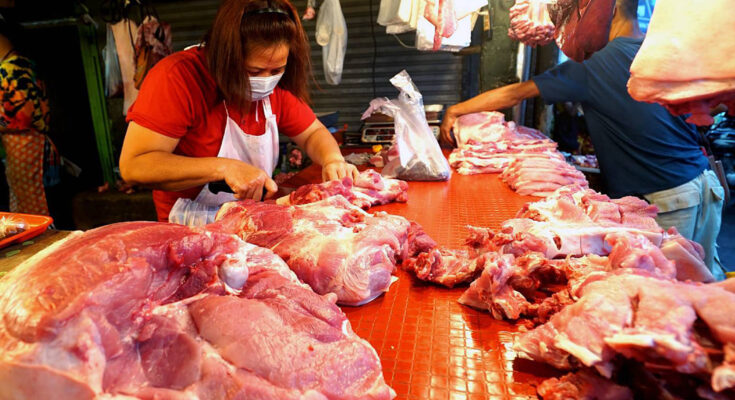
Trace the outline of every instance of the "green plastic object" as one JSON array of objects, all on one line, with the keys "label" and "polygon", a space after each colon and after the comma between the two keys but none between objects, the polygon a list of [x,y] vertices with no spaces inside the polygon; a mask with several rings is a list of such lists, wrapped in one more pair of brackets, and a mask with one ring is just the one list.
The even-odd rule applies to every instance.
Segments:
[{"label": "green plastic object", "polygon": [[96,28],[92,24],[77,23],[80,40],[81,53],[85,74],[91,114],[103,179],[110,184],[115,184],[114,168],[115,164],[106,100],[104,94],[103,75],[102,64],[97,42]]}]

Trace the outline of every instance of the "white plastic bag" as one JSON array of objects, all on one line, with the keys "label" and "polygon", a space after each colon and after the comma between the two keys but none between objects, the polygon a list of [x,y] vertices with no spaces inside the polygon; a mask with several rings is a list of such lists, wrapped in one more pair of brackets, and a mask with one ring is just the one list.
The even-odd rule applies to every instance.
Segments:
[{"label": "white plastic bag", "polygon": [[377,98],[371,101],[370,105],[361,118],[366,119],[376,111],[394,117],[395,133],[391,149],[388,156],[388,161],[383,169],[382,174],[387,177],[418,181],[439,181],[449,179],[451,173],[449,165],[441,150],[438,142],[427,122],[421,93],[412,81],[405,69],[391,79],[391,83],[400,91],[398,99]]},{"label": "white plastic bag", "polygon": [[343,65],[347,44],[347,26],[340,5],[339,0],[325,0],[320,8],[316,24],[316,41],[322,48],[325,78],[327,82],[332,85],[337,85],[341,82],[341,78],[343,70]]},{"label": "white plastic bag", "polygon": [[168,219],[170,223],[174,223],[193,227],[202,226],[214,222],[216,215],[220,208],[220,206],[208,206],[186,198],[178,198],[170,211]]},{"label": "white plastic bag", "polygon": [[114,36],[110,24],[106,24],[107,28],[106,39],[106,43],[103,51],[103,55],[105,70],[105,95],[108,97],[115,97],[123,92],[123,85],[119,63],[116,49]]},{"label": "white plastic bag", "polygon": [[381,0],[377,21],[378,25],[386,26],[398,24],[407,24],[410,22],[413,4],[419,0]]},{"label": "white plastic bag", "polygon": [[386,34],[400,34],[416,30],[419,18],[423,16],[423,12],[425,8],[425,4],[426,0],[403,0],[401,5],[405,7],[404,3],[410,3],[410,8],[408,8],[408,18],[403,10],[398,19],[398,21],[391,24],[386,25]]}]

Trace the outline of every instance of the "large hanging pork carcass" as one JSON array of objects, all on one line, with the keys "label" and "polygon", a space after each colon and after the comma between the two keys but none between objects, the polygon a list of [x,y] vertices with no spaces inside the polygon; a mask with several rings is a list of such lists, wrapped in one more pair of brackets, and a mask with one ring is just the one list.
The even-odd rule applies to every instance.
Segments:
[{"label": "large hanging pork carcass", "polygon": [[608,43],[611,24],[616,1],[612,0],[559,0],[549,5],[549,14],[555,26],[556,32],[556,41],[559,47],[570,59],[581,62],[588,58],[595,52],[601,49]]},{"label": "large hanging pork carcass", "polygon": [[662,103],[674,115],[692,114],[688,121],[700,125],[709,125],[713,123],[709,109],[721,103],[728,105],[730,113],[735,115],[735,56],[735,10],[730,0],[714,0],[699,2],[680,0],[660,0],[656,4],[645,40],[631,66],[631,77],[628,83],[628,90],[633,98],[640,101]]}]

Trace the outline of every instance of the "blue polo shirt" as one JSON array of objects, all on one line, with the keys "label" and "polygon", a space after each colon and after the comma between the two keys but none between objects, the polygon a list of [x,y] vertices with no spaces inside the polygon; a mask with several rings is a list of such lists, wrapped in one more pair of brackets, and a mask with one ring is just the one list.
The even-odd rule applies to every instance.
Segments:
[{"label": "blue polo shirt", "polygon": [[609,195],[615,198],[627,195],[642,195],[679,186],[695,178],[709,165],[699,147],[697,131],[693,125],[686,123],[684,118],[672,116],[662,105],[638,102],[632,99],[627,91],[627,83],[630,76],[629,70],[633,59],[640,48],[642,40],[620,37],[615,39],[582,63],[570,61],[561,64],[533,78],[545,102],[549,104],[558,102],[569,101],[581,103]]}]

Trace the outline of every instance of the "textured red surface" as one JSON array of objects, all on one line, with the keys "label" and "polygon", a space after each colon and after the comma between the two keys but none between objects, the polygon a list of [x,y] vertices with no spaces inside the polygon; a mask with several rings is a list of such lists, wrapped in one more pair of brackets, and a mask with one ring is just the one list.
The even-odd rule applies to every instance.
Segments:
[{"label": "textured red surface", "polygon": [[[456,301],[466,288],[445,289],[419,281],[403,271],[397,271],[398,280],[385,295],[362,307],[342,307],[357,334],[367,340],[375,347],[382,361],[386,382],[396,390],[399,399],[521,399],[536,398],[535,385],[555,372],[538,364],[516,359],[511,345],[518,329],[512,324],[495,320],[488,314],[461,305]],[[466,224],[496,228],[504,221],[513,217],[524,204],[537,198],[519,196],[500,181],[497,174],[468,176],[454,174],[449,182],[409,182],[409,203],[374,207],[371,212],[384,211],[416,221],[441,245],[456,248],[461,247],[467,234]],[[318,169],[310,167],[287,184],[294,186],[319,180]]]}]

